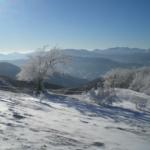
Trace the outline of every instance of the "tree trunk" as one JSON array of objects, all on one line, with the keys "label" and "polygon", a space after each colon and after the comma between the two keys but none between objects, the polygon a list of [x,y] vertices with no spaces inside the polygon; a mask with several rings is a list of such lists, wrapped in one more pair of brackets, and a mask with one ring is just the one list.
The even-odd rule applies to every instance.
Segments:
[{"label": "tree trunk", "polygon": [[45,80],[41,79],[38,79],[36,87],[37,89],[36,90],[36,94],[40,94],[41,92],[44,93],[44,89],[43,82]]}]

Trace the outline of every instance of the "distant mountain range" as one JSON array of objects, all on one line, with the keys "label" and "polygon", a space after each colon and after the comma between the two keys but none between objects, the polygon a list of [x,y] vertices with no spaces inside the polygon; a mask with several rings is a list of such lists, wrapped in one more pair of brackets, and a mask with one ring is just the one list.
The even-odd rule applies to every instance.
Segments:
[{"label": "distant mountain range", "polygon": [[122,48],[116,47],[118,48],[112,48],[105,50],[101,51],[103,50],[96,50],[92,51],[95,52],[99,54],[101,58],[105,58],[121,62],[128,63],[136,63],[144,65],[150,65],[150,49],[145,50],[147,49],[131,48],[133,49],[126,47],[125,49],[124,47]]},{"label": "distant mountain range", "polygon": [[[142,49],[136,48],[120,47],[117,47],[113,48],[109,48],[104,50],[96,49],[92,51],[90,51],[83,49],[78,50],[74,49],[64,49],[64,51],[71,53],[75,56],[78,57],[97,57],[106,58],[110,59],[112,55],[113,56],[126,56],[124,55],[130,56],[128,55],[134,56],[132,55],[136,54],[136,56],[141,54],[144,55],[150,55],[150,49]],[[0,55],[0,60],[12,60],[21,59],[25,59],[29,58],[27,56],[31,54],[35,54],[35,52],[28,53],[22,54],[23,53],[13,52],[15,53],[5,54],[7,55],[1,54]],[[114,57],[112,57],[113,59],[111,60],[114,60]],[[135,63],[137,63],[136,61]]]},{"label": "distant mountain range", "polygon": [[[75,77],[79,78],[90,80],[94,80],[94,79],[102,76],[108,71],[114,68],[118,68],[118,67],[122,68],[126,68],[141,67],[142,65],[143,64],[133,63],[126,63],[115,61],[109,59],[96,57],[74,57],[72,63],[72,68],[69,73],[71,76],[67,75],[69,76],[63,76],[63,79],[64,79],[68,78],[70,82],[71,79],[72,81],[72,85],[75,80],[75,84],[74,85],[79,82],[76,82]],[[21,66],[19,65],[25,63],[29,60],[25,59],[18,59],[20,60],[4,61],[13,64],[17,66]],[[62,75],[60,78],[56,73],[55,76],[57,76],[56,80],[53,78],[54,76],[50,79],[50,82],[56,84],[54,83],[59,83],[60,86],[61,84],[60,83],[65,81],[61,81],[62,77]],[[81,82],[81,84],[85,83],[86,81],[85,82]],[[74,76],[72,79],[71,75],[72,76]],[[66,85],[64,84],[63,84],[64,87]],[[8,73],[6,74],[9,74],[9,70]]]},{"label": "distant mountain range", "polygon": [[[75,77],[72,76],[68,74],[64,75],[61,75],[57,73],[54,73],[54,74],[51,78],[46,80],[46,82],[53,84],[54,84],[65,87],[73,87],[88,83],[89,81],[86,79],[82,79]],[[16,76],[20,71],[20,68],[19,67],[9,63],[3,62],[1,62],[0,65],[0,75],[6,76],[11,78],[15,80],[17,79]]]},{"label": "distant mountain range", "polygon": [[[85,50],[83,49],[79,50],[73,49],[65,49],[64,51],[71,53],[76,57],[94,57],[105,58],[117,61],[132,63],[146,64],[150,64],[149,59],[150,61],[150,49],[143,49],[135,48],[121,47],[117,47],[115,48],[111,48],[103,50],[96,49],[92,51]],[[29,54],[35,54],[35,52],[23,54],[15,52],[6,55],[2,54],[0,54],[0,60],[10,60],[23,59],[27,59]]]},{"label": "distant mountain range", "polygon": [[139,67],[143,66],[141,64],[133,63],[124,63],[104,58],[84,57],[74,57],[74,59],[72,63],[73,69],[70,71],[70,75],[76,76],[80,78],[84,78],[89,80],[93,80],[102,76],[108,71],[114,68],[128,68]]},{"label": "distant mountain range", "polygon": [[[82,49],[81,50],[71,49],[65,49],[64,51],[69,52],[67,53],[72,53],[74,57],[72,64],[73,68],[69,74],[78,78],[82,78],[90,80],[103,76],[105,73],[111,69],[120,67],[121,68],[129,68],[145,66],[149,66],[150,64],[150,49],[146,50],[146,49],[133,48],[123,47],[118,47],[114,48],[110,48],[105,50],[94,49],[96,50],[90,51]],[[27,55],[31,54],[35,54],[35,52],[31,53],[25,54],[16,53],[12,53],[7,55],[4,55],[0,54],[0,61],[6,62],[19,66],[22,64],[27,62]],[[58,80],[56,80],[60,83],[62,81]],[[54,80],[50,81],[53,82]],[[63,77],[66,78],[68,77]]]},{"label": "distant mountain range", "polygon": [[96,50],[90,51],[86,50],[82,50],[68,49],[64,51],[70,52],[74,54],[74,56],[79,57],[92,57],[101,58],[105,58],[116,61],[127,63],[137,63],[143,65],[150,65],[150,49],[143,49],[135,48],[121,47],[117,47],[115,48],[111,48],[104,50],[94,49]]}]

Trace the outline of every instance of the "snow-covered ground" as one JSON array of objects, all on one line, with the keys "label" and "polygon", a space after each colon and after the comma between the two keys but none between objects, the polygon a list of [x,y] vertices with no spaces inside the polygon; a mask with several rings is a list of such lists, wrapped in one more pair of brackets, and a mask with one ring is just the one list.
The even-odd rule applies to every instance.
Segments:
[{"label": "snow-covered ground", "polygon": [[24,94],[19,94],[8,92],[0,91],[0,150],[101,150],[150,150],[150,113],[137,110],[134,105],[127,99],[134,99],[138,98],[142,99],[150,99],[150,97],[130,90],[117,89],[117,93],[120,98],[124,99],[124,102],[113,106],[102,105],[98,105],[91,101],[84,95],[72,95],[68,96],[62,95],[48,94],[40,104],[39,100],[35,97]]}]

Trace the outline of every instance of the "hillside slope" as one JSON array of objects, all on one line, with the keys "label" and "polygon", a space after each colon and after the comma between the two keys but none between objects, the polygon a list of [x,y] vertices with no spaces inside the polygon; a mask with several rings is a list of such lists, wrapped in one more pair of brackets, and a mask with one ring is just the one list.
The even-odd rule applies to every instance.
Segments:
[{"label": "hillside slope", "polygon": [[[49,94],[47,95],[41,104],[36,97],[32,97],[28,95],[12,93],[8,92],[0,91],[0,112],[1,116],[0,127],[0,145],[2,150],[8,149],[19,150],[32,149],[53,150],[68,150],[66,149],[75,150],[100,150],[98,149],[107,150],[149,150],[150,144],[150,113],[142,112],[132,108],[131,104],[122,103],[122,105],[118,106],[108,106],[98,105],[86,99],[81,95],[68,96]],[[132,91],[128,90],[126,94],[138,97],[138,96],[143,97],[144,95],[135,93]]]},{"label": "hillside slope", "polygon": [[0,75],[7,76],[13,79],[16,79],[16,75],[20,72],[20,68],[12,64],[5,62],[0,62]]},{"label": "hillside slope", "polygon": [[[23,91],[24,88],[27,88],[26,91],[30,91],[31,89],[31,92],[34,86],[34,83],[32,82],[21,81],[15,80],[6,76],[4,76],[0,75],[0,89],[6,90],[10,90],[10,89],[17,92],[18,91]],[[58,85],[47,83],[45,81],[44,86],[47,90],[48,89],[56,89],[54,90],[64,88],[64,87]]]},{"label": "hillside slope", "polygon": [[100,58],[78,57],[74,57],[72,64],[73,69],[72,69],[70,73],[72,76],[76,76],[80,78],[82,78],[81,77],[89,80],[93,80],[102,76],[108,71],[115,68],[129,68],[138,67],[142,66],[142,65],[135,63],[123,63],[119,62],[104,58]]}]

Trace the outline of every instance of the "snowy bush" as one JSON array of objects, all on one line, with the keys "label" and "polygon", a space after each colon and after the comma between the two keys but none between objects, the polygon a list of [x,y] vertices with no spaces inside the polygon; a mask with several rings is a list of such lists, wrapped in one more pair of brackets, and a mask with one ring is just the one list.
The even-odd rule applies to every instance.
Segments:
[{"label": "snowy bush", "polygon": [[119,102],[117,101],[121,102],[120,101],[116,95],[114,90],[110,90],[103,88],[98,88],[96,91],[93,87],[91,90],[89,90],[87,94],[90,98],[92,100],[99,104],[108,104],[112,105],[114,101],[115,102]]},{"label": "snowy bush", "polygon": [[121,98],[122,102],[129,102],[135,105],[135,109],[136,108],[143,111],[144,110],[148,110],[150,107],[150,96],[146,95],[142,93],[136,92],[131,90],[125,89],[118,89],[120,88],[116,89],[115,88],[116,94],[119,98],[120,100]]},{"label": "snowy bush", "polygon": [[147,101],[149,100],[141,98],[138,97],[134,102],[136,106],[137,109],[141,110],[145,110],[147,106]]},{"label": "snowy bush", "polygon": [[[109,90],[106,88],[98,88],[96,91],[93,87],[91,90],[89,90],[86,96],[87,99],[87,96],[93,101],[99,104],[104,104],[113,105],[113,103],[124,102],[128,102],[126,101],[133,103],[137,109],[144,111],[150,111],[150,100],[149,96],[147,96],[143,94],[136,92],[130,91],[132,90],[121,89],[114,89],[116,90],[110,89]],[[120,93],[120,91],[121,91],[123,90],[123,92]],[[85,94],[84,92],[83,94]]]},{"label": "snowy bush", "polygon": [[129,88],[135,91],[143,93],[150,95],[150,67],[140,67],[142,68],[127,69],[117,68],[107,72],[104,77],[105,80],[104,85],[106,87],[109,89],[109,88],[113,88],[117,87],[122,88]]},{"label": "snowy bush", "polygon": [[150,67],[144,67],[139,69],[138,69],[134,76],[134,78],[132,82],[133,83],[131,83],[129,88],[138,92],[144,93],[148,95],[150,95]]}]

